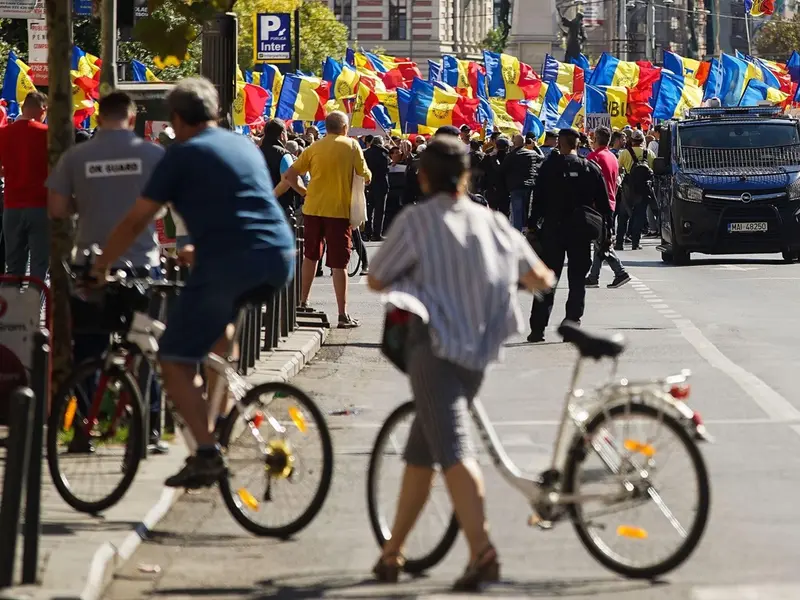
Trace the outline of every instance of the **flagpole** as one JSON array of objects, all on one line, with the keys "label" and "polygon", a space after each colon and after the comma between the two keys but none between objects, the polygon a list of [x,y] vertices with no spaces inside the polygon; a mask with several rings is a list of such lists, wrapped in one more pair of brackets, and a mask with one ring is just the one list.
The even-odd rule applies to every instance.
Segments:
[{"label": "flagpole", "polygon": [[751,41],[751,37],[749,20],[748,13],[749,11],[745,10],[744,14],[745,22],[746,34],[748,53],[749,56],[752,56]]}]

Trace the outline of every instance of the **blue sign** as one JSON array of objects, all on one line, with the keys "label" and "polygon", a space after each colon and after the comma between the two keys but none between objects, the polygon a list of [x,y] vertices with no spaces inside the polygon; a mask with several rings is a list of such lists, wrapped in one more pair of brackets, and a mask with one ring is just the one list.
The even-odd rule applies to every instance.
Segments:
[{"label": "blue sign", "polygon": [[92,16],[92,0],[74,0],[73,5],[73,11],[74,15],[79,16]]},{"label": "blue sign", "polygon": [[254,16],[254,63],[291,63],[291,50],[290,33],[291,19],[289,13],[261,13]]}]

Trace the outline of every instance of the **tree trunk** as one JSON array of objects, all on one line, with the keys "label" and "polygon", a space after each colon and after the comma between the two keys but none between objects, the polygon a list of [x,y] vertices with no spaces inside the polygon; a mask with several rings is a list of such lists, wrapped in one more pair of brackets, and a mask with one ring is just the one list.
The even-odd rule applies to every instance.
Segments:
[{"label": "tree trunk", "polygon": [[[46,0],[49,61],[48,137],[50,165],[52,170],[63,153],[71,147],[74,142],[72,95],[70,75],[72,48],[72,3],[61,0]],[[72,220],[65,219],[52,221],[50,270],[51,276],[52,319],[52,390],[57,390],[70,374],[72,357],[68,282],[61,260],[68,257],[73,245]]]}]

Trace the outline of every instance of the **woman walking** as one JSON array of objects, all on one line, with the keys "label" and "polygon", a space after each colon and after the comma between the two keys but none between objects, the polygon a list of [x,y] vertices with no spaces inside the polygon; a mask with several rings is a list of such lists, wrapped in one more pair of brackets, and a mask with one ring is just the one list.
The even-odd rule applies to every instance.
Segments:
[{"label": "woman walking", "polygon": [[506,217],[472,202],[467,195],[469,180],[469,159],[466,146],[455,137],[435,136],[420,157],[419,184],[428,201],[406,208],[397,216],[382,247],[373,259],[369,287],[377,292],[390,289],[412,295],[425,306],[429,319],[413,318],[407,349],[407,369],[416,405],[416,415],[404,456],[406,464],[392,535],[373,571],[378,580],[395,582],[403,565],[402,547],[428,497],[436,463],[441,467],[459,523],[469,543],[470,561],[463,576],[454,583],[457,590],[477,590],[483,582],[499,578],[499,557],[489,538],[484,506],[484,488],[479,466],[470,451],[468,405],[476,396],[489,363],[498,359],[501,346],[510,335],[523,331],[524,323],[516,298],[519,284],[531,291],[549,289],[554,283],[553,273],[540,261],[521,234],[514,230]]}]

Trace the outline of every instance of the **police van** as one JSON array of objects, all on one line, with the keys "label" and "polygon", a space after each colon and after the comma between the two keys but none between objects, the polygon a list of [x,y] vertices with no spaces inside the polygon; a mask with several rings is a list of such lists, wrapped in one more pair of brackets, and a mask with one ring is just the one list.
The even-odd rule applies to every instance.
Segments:
[{"label": "police van", "polygon": [[679,265],[688,264],[692,252],[715,254],[781,253],[785,261],[792,262],[800,258],[800,129],[796,119],[782,114],[781,107],[760,106],[752,107],[691,109],[686,119],[670,123],[662,132],[654,168],[661,225],[661,243],[658,248],[664,262]]}]

